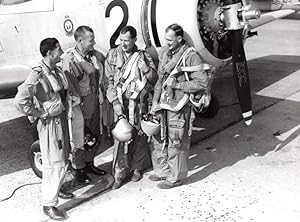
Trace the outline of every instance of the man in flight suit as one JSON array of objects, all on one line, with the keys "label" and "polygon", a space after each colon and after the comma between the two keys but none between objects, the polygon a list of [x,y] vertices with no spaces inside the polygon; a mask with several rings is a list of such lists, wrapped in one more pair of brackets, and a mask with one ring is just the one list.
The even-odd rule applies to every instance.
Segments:
[{"label": "man in flight suit", "polygon": [[89,133],[97,137],[98,137],[97,128],[99,118],[97,118],[97,108],[99,105],[98,98],[102,93],[101,88],[99,91],[99,79],[102,79],[104,69],[103,65],[105,57],[99,52],[94,49],[95,41],[94,31],[89,26],[80,26],[75,30],[74,37],[76,42],[76,46],[69,49],[63,57],[63,61],[62,68],[70,83],[69,92],[72,101],[70,105],[71,109],[67,118],[71,119],[73,144],[72,151],[72,166],[75,170],[75,175],[78,182],[83,183],[89,183],[91,180],[87,174],[88,173],[99,175],[106,175],[105,171],[98,168],[94,165],[94,158],[96,154],[98,146],[94,146],[91,150],[88,146],[85,146],[85,134]]},{"label": "man in flight suit", "polygon": [[[190,48],[183,38],[184,30],[177,24],[172,24],[166,28],[165,37],[167,45],[161,49],[159,57],[159,66],[158,70],[159,78],[155,86],[151,113],[155,113],[161,115],[161,135],[155,135],[153,138],[154,149],[152,153],[152,162],[155,174],[149,176],[149,180],[156,181],[164,180],[157,185],[162,189],[168,189],[177,186],[182,185],[187,176],[188,170],[187,162],[189,153],[191,132],[192,128],[192,122],[194,118],[194,113],[192,109],[191,103],[187,100],[183,103],[180,99],[187,95],[205,91],[208,85],[208,78],[206,72],[198,68],[185,74],[179,71],[176,75],[170,75],[171,72],[178,68],[183,66],[188,67],[199,67],[202,62],[200,57],[195,50]],[[176,101],[179,103],[172,107],[169,103]],[[179,106],[182,103],[182,108],[174,108]],[[188,74],[188,80],[186,76]]]},{"label": "man in flight suit", "polygon": [[[127,119],[129,123],[133,126],[135,131],[131,142],[120,142],[115,139],[114,148],[113,172],[115,179],[112,189],[116,189],[120,187],[122,182],[126,177],[129,171],[133,172],[132,181],[136,181],[140,180],[142,171],[148,168],[151,164],[146,135],[142,133],[140,126],[141,118],[142,114],[148,113],[148,96],[157,79],[156,68],[150,56],[147,52],[139,50],[136,45],[136,31],[134,27],[130,26],[124,26],[120,33],[120,40],[121,44],[116,48],[112,49],[108,52],[105,64],[105,72],[108,82],[106,83],[107,93],[106,95],[109,101],[113,106],[114,113],[116,122],[121,117]],[[128,152],[126,150],[127,146]]]},{"label": "man in flight suit", "polygon": [[15,98],[14,102],[17,109],[29,117],[38,121],[37,126],[43,165],[42,186],[43,210],[46,215],[55,220],[62,220],[66,219],[66,214],[57,209],[58,197],[65,198],[72,198],[73,194],[60,191],[66,170],[66,163],[68,155],[68,135],[65,135],[68,131],[66,120],[66,114],[65,110],[66,104],[66,91],[68,87],[68,82],[61,69],[55,65],[60,62],[63,52],[57,39],[53,38],[46,38],[40,44],[40,51],[43,57],[42,61],[35,66],[23,84],[18,87],[18,92]]}]

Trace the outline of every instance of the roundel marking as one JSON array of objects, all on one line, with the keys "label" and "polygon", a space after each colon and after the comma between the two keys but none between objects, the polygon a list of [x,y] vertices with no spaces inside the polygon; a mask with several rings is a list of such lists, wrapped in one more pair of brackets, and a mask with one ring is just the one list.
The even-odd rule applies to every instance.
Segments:
[{"label": "roundel marking", "polygon": [[70,19],[66,19],[64,22],[64,29],[66,33],[66,35],[72,35],[73,33],[74,26],[72,21]]}]

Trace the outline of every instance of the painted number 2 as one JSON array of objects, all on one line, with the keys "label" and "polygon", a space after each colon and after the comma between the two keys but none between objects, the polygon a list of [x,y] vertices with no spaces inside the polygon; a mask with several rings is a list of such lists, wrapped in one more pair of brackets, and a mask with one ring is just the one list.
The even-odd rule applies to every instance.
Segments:
[{"label": "painted number 2", "polygon": [[112,35],[110,39],[110,46],[111,48],[115,48],[117,45],[116,46],[116,41],[119,35],[121,28],[127,25],[128,19],[128,7],[124,1],[122,0],[112,0],[114,1],[110,2],[106,9],[105,14],[105,18],[110,17],[110,13],[112,9],[116,6],[118,6],[122,9],[123,13],[123,17],[122,21],[115,31]]}]

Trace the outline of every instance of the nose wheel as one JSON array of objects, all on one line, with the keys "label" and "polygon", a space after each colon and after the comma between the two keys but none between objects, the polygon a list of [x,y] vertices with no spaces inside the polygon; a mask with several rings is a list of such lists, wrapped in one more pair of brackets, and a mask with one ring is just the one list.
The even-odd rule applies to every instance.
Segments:
[{"label": "nose wheel", "polygon": [[29,150],[28,155],[30,166],[36,175],[40,178],[42,178],[42,156],[41,154],[39,141],[37,139],[31,146]]}]

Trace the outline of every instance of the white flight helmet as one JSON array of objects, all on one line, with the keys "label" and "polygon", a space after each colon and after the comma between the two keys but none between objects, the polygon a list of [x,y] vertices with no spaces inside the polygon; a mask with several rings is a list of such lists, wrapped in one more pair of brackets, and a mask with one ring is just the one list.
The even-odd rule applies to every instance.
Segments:
[{"label": "white flight helmet", "polygon": [[127,142],[131,140],[133,135],[133,127],[130,125],[125,116],[120,116],[119,119],[116,124],[112,131],[112,133],[115,139],[121,142]]},{"label": "white flight helmet", "polygon": [[150,114],[147,114],[142,117],[141,126],[142,131],[148,136],[152,136],[158,134],[160,131],[160,124],[159,119],[154,116]]}]

